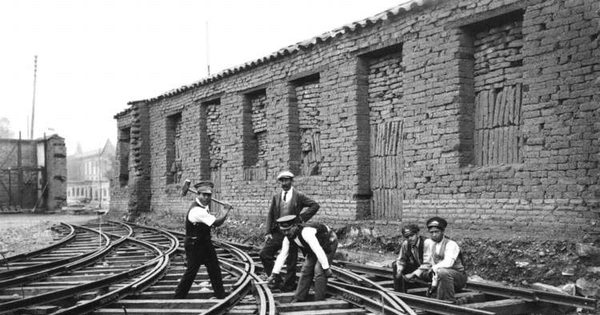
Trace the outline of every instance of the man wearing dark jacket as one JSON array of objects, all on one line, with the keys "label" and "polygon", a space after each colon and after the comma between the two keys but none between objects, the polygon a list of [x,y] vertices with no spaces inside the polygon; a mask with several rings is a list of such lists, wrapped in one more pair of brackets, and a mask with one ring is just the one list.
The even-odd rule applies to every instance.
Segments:
[{"label": "man wearing dark jacket", "polygon": [[[414,287],[418,286],[411,282],[407,282],[404,276],[411,273],[420,267],[423,262],[423,258],[425,238],[419,234],[419,227],[415,224],[408,224],[403,227],[401,231],[404,238],[403,242],[401,244],[399,254],[393,265],[394,290],[400,292],[406,292],[408,288]],[[428,281],[428,279],[423,279],[424,281]]]},{"label": "man wearing dark jacket", "polygon": [[[270,277],[274,264],[276,252],[281,249],[284,238],[284,234],[280,230],[276,221],[281,217],[288,215],[293,215],[299,217],[302,222],[306,222],[312,218],[317,212],[320,206],[317,202],[292,187],[294,175],[288,171],[284,171],[278,174],[277,179],[281,185],[282,190],[276,193],[272,198],[267,218],[266,226],[265,243],[259,254],[266,275]],[[289,252],[286,262],[287,270],[285,280],[282,284],[282,279],[275,279],[275,283],[284,291],[292,291],[295,287],[296,274],[297,248],[292,248]]]}]

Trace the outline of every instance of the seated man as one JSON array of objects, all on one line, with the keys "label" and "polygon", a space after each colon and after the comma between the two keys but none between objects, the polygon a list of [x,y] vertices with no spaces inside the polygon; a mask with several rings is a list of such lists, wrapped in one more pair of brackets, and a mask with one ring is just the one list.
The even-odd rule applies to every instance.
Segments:
[{"label": "seated man", "polygon": [[444,232],[448,222],[442,218],[438,217],[433,217],[428,220],[426,224],[428,230],[431,235],[431,239],[425,239],[423,264],[415,271],[405,276],[408,282],[416,277],[423,278],[430,272],[432,276],[432,282],[431,284],[432,292],[436,292],[437,299],[449,301],[460,305],[465,302],[461,300],[455,300],[455,292],[466,286],[467,278],[460,253],[460,249],[457,243],[444,236]]},{"label": "seated man", "polygon": [[[393,264],[393,268],[394,290],[400,292],[406,292],[408,288],[417,287],[414,283],[414,277],[411,282],[407,282],[403,275],[411,273],[418,269],[423,264],[423,257],[425,238],[419,234],[419,227],[415,224],[408,224],[403,227],[401,231],[404,238],[405,238],[401,244],[399,254],[396,260]],[[427,279],[422,279],[425,281],[430,281]]]}]

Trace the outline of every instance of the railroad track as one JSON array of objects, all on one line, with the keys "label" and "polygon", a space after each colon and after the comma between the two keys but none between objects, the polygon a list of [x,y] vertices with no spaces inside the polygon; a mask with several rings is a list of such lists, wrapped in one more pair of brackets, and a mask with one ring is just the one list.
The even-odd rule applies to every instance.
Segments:
[{"label": "railroad track", "polygon": [[0,314],[215,314],[300,315],[304,314],[353,315],[380,314],[391,315],[432,313],[437,314],[524,314],[538,309],[542,304],[575,306],[585,309],[596,308],[596,300],[536,292],[531,290],[516,290],[470,282],[467,290],[458,294],[470,295],[472,304],[458,306],[427,298],[418,289],[408,295],[391,291],[391,270],[340,261],[336,261],[333,267],[334,277],[329,282],[328,289],[329,297],[324,301],[310,301],[292,304],[293,292],[281,292],[271,288],[258,277],[263,268],[258,263],[258,248],[214,239],[221,266],[227,297],[223,299],[214,298],[205,268],[201,268],[191,289],[187,299],[173,299],[174,291],[185,269],[182,242],[184,235],[178,232],[131,224],[98,220],[82,226],[57,225],[57,239],[54,244],[44,249],[3,260],[0,265],[9,267],[0,274]]},{"label": "railroad track", "polygon": [[406,293],[393,292],[392,269],[372,266],[344,261],[335,261],[334,265],[345,270],[349,270],[356,274],[360,275],[363,281],[357,282],[362,286],[387,290],[400,298],[413,308],[422,311],[437,314],[457,315],[461,314],[470,315],[483,315],[502,314],[511,315],[549,312],[550,309],[556,309],[561,307],[570,308],[578,308],[584,310],[594,311],[598,309],[598,301],[594,299],[538,290],[512,287],[490,283],[469,281],[465,289],[457,293],[457,297],[463,297],[467,298],[468,303],[460,306],[446,303],[442,301],[426,297],[427,287],[410,290]]}]

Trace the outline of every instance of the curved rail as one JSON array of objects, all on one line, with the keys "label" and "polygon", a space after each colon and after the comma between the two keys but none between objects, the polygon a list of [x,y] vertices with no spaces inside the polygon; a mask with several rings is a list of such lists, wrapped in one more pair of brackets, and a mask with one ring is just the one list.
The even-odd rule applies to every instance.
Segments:
[{"label": "curved rail", "polygon": [[[175,288],[185,268],[180,238],[184,237],[183,233],[138,225],[130,225],[118,222],[99,222],[83,227],[75,226],[76,234],[93,233],[101,237],[84,237],[90,245],[95,243],[98,250],[84,257],[60,266],[44,269],[35,273],[0,281],[0,314],[11,313],[77,314],[93,312],[97,314],[116,314],[158,312],[162,314],[201,314],[219,315],[239,313],[262,315],[274,315],[278,313],[296,312],[344,315],[416,315],[415,309],[435,314],[462,315],[523,314],[546,302],[592,309],[596,304],[595,300],[577,297],[561,296],[557,298],[550,293],[521,289],[516,291],[478,283],[469,283],[468,290],[457,293],[476,297],[467,305],[456,305],[418,295],[421,291],[415,290],[409,294],[395,292],[390,289],[391,270],[347,262],[335,261],[333,266],[334,276],[328,283],[328,297],[323,301],[311,301],[312,294],[306,302],[290,303],[294,294],[270,288],[256,273],[263,268],[255,262],[258,247],[218,240],[212,240],[219,257],[224,284],[229,294],[223,299],[212,298],[212,292],[206,271],[199,273],[187,299],[173,299]],[[484,298],[492,297],[493,309]],[[106,246],[98,247],[99,242]]]},{"label": "curved rail", "polygon": [[510,287],[493,284],[469,281],[465,289],[456,296],[466,297],[469,303],[461,305],[454,305],[447,302],[425,297],[424,290],[415,289],[405,293],[394,292],[389,286],[392,282],[392,272],[391,268],[376,267],[344,261],[335,261],[336,265],[346,270],[351,270],[359,274],[365,279],[377,279],[363,282],[370,286],[374,283],[381,287],[380,282],[388,285],[387,290],[404,301],[412,307],[436,314],[461,315],[488,315],[510,311],[513,314],[526,314],[543,306],[540,302],[547,305],[567,306],[591,310],[596,310],[598,301],[594,299],[529,289]]},{"label": "curved rail", "polygon": [[162,243],[167,243],[171,245],[165,251],[161,251],[155,244],[146,241],[142,239],[135,239],[128,236],[128,240],[140,242],[153,249],[157,252],[161,254],[155,258],[150,260],[143,266],[139,267],[132,271],[139,271],[154,265],[153,268],[134,281],[119,288],[98,296],[90,301],[83,303],[58,311],[54,314],[80,314],[89,312],[124,298],[132,294],[139,292],[148,287],[164,274],[169,267],[170,259],[170,255],[176,250],[179,245],[178,239],[168,233],[160,233],[158,230],[157,233],[161,239]]},{"label": "curved rail", "polygon": [[[73,226],[65,223],[62,223],[59,225],[67,229],[65,231],[59,232],[64,236],[58,241],[46,247],[32,251],[4,258],[5,259],[0,260],[0,268],[4,268],[8,266],[7,263],[10,263],[31,258],[42,254],[64,245],[69,242],[74,240],[75,236],[75,230]],[[52,230],[56,230],[59,227],[52,227]]]},{"label": "curved rail", "polygon": [[[128,284],[133,283],[138,279],[144,276],[144,272],[158,264],[164,263],[162,252],[152,244],[124,236],[111,236],[117,240],[112,242],[106,248],[73,263],[48,271],[45,279],[36,279],[36,282],[22,283],[18,286],[6,287],[1,290],[3,294],[10,294],[17,295],[17,299],[6,302],[0,304],[0,314],[11,312],[24,308],[34,311],[41,308],[57,311],[61,309],[68,310],[73,307],[82,308],[86,305],[91,305],[89,301],[97,298]],[[106,238],[108,234],[100,233]],[[74,313],[80,313],[77,309]],[[105,299],[103,302],[108,303]]]}]

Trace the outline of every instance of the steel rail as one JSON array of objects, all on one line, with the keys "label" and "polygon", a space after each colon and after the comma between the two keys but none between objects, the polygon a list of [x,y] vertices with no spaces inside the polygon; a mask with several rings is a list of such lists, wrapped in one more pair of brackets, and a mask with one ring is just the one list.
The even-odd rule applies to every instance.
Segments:
[{"label": "steel rail", "polygon": [[54,243],[46,247],[32,251],[4,258],[4,259],[0,260],[0,268],[2,268],[6,262],[14,262],[18,260],[22,260],[39,255],[64,245],[66,243],[75,240],[75,229],[72,225],[64,223],[60,223],[69,229],[69,233],[62,238],[61,240]]},{"label": "steel rail", "polygon": [[[392,315],[403,315],[407,314],[404,310],[391,307],[387,305],[382,301],[378,301],[373,298],[356,292],[358,291],[345,288],[343,283],[333,281],[329,281],[327,289],[329,293],[339,297],[348,302],[359,307],[364,308],[375,314]],[[379,290],[372,290],[372,294],[383,296]],[[369,290],[364,288],[362,289]]]},{"label": "steel rail", "polygon": [[[14,268],[10,270],[4,272],[0,272],[0,279],[8,279],[20,276],[23,276],[59,266],[64,265],[83,258],[94,253],[99,248],[93,248],[95,249],[72,256],[60,259],[54,260],[47,262],[43,262],[30,266],[19,268]],[[57,249],[67,249],[67,246],[77,244],[77,240],[68,242],[68,244],[60,244],[64,246],[54,247],[52,250],[46,251],[42,254],[33,256],[28,256],[27,260],[32,258],[31,257],[43,258],[44,254],[48,254]],[[2,286],[0,283],[0,287]]]},{"label": "steel rail", "polygon": [[[224,314],[230,308],[238,303],[245,296],[250,292],[252,279],[248,276],[255,266],[249,261],[243,252],[234,247],[229,248],[225,245],[215,241],[216,246],[224,249],[238,259],[228,262],[228,258],[219,257],[223,269],[227,269],[238,280],[232,286],[235,288],[230,292],[226,298],[215,300],[215,303],[206,310],[196,310],[204,314]],[[152,280],[137,284],[137,288],[133,293],[141,293],[149,288],[148,293],[154,292],[150,287],[170,271],[165,267],[160,272],[153,275],[148,274],[147,278],[153,278]],[[173,237],[171,244],[176,244],[176,246],[171,246],[172,252],[164,252],[165,256],[171,258],[175,253],[181,254],[185,251],[179,247],[179,240],[176,235],[182,236],[178,232],[172,233],[173,232],[133,224],[138,228],[159,231],[163,231]],[[138,229],[135,229],[136,234],[135,237],[140,237],[147,240],[152,243],[164,249],[164,243],[163,241],[143,232],[137,234]],[[119,309],[115,309],[114,307],[119,307],[119,304],[113,307],[107,304],[107,308],[99,309],[100,314],[104,312],[109,313],[119,312]],[[71,314],[69,310],[65,310],[59,314]],[[127,312],[126,305],[121,305],[123,312]],[[160,297],[159,300],[169,301],[170,299]],[[127,295],[122,294],[116,299],[121,299]],[[168,309],[164,309],[165,314],[169,313]],[[169,259],[169,265],[171,265],[171,259]],[[133,311],[144,311],[142,310],[130,310]]]},{"label": "steel rail", "polygon": [[406,314],[416,315],[413,309],[402,300],[396,296],[391,294],[384,288],[380,285],[364,277],[344,269],[336,266],[332,266],[332,270],[336,272],[339,277],[343,278],[349,282],[366,286],[369,288],[377,289],[378,291],[382,292],[382,299],[388,303],[392,307],[398,309],[402,309]]},{"label": "steel rail", "polygon": [[385,278],[391,278],[391,272],[392,272],[391,268],[388,268],[372,266],[351,262],[348,261],[334,260],[334,264],[338,266],[343,266],[354,271],[358,271]]},{"label": "steel rail", "polygon": [[[152,259],[142,265],[130,270],[95,281],[88,283],[33,296],[0,304],[1,309],[0,314],[2,314],[29,306],[58,301],[81,293],[104,288],[122,281],[133,278],[144,272],[145,270],[158,264],[162,264],[165,256],[161,251],[152,244],[128,237],[124,237],[118,240],[120,245],[126,240],[136,243],[143,244],[156,252],[160,255]],[[109,298],[102,299],[98,298],[91,301],[93,302],[85,302],[77,306],[77,310],[67,309],[64,313],[80,314],[79,309],[86,309],[86,307],[92,307],[98,303],[98,305],[112,302],[117,296],[108,294]]]},{"label": "steel rail", "polygon": [[257,315],[272,315],[276,314],[275,300],[271,291],[267,284],[262,282],[259,276],[255,273],[256,269],[256,266],[253,260],[247,252],[239,248],[237,243],[226,242],[220,241],[219,243],[238,252],[240,257],[244,257],[244,260],[250,263],[251,268],[247,274],[252,278],[254,291],[253,292],[258,301],[259,301],[258,306],[259,307]]},{"label": "steel rail", "polygon": [[[170,255],[175,252],[179,244],[179,243],[176,237],[166,232],[162,233],[168,241],[169,240],[172,246],[168,250],[163,252],[157,248],[155,244],[130,237],[127,238],[130,240],[141,242],[152,248],[161,254],[156,258],[158,261],[153,269],[134,282],[100,296],[90,301],[86,302],[61,310],[53,314],[59,315],[76,314],[83,314],[110,304],[113,302],[140,291],[149,286],[164,274],[169,266],[170,262]],[[146,265],[151,263],[150,260]],[[154,231],[159,232],[155,228]]]},{"label": "steel rail", "polygon": [[[600,302],[594,299],[545,291],[522,288],[509,287],[478,282],[468,281],[466,287],[467,290],[472,290],[491,295],[509,298],[513,298],[522,300],[526,302],[543,302],[551,304],[578,307],[584,309],[595,310],[599,308],[598,304]],[[335,265],[340,265],[346,268],[373,275],[390,279],[392,278],[392,272],[391,268],[387,268],[370,266],[344,261],[335,261]],[[393,293],[399,296],[404,296],[395,292]]]},{"label": "steel rail", "polygon": [[437,314],[450,315],[493,315],[497,313],[452,304],[436,299],[404,293],[396,292],[392,292],[401,298],[413,307],[429,312]]},{"label": "steel rail", "polygon": [[[213,240],[214,244],[228,249],[231,252],[236,254],[243,262],[245,266],[243,273],[243,284],[239,286],[225,299],[212,307],[206,311],[206,314],[219,315],[224,314],[228,307],[233,305],[234,297],[236,302],[249,292],[252,278],[259,279],[259,277],[254,273],[255,269],[255,264],[249,255],[235,246],[224,241],[217,240]],[[275,302],[269,288],[265,285],[263,286],[256,283],[254,283],[254,288],[259,297],[259,314],[275,314]],[[172,233],[184,237],[185,233],[174,231],[169,231]],[[240,269],[228,263],[221,259],[224,264],[227,264],[233,268]],[[262,295],[266,296],[266,303],[261,298]]]},{"label": "steel rail", "polygon": [[496,295],[511,298],[515,298],[531,302],[542,302],[574,307],[591,310],[597,310],[599,301],[594,299],[546,291],[501,286],[477,282],[469,281],[467,284],[467,288],[491,295]]},{"label": "steel rail", "polygon": [[[125,239],[114,242],[105,234],[99,234],[104,240],[105,245],[96,251],[82,257],[79,260],[73,261],[63,265],[53,267],[43,270],[38,271],[34,273],[0,281],[0,289],[2,289],[10,286],[21,285],[28,283],[45,279],[50,276],[66,272],[89,264],[98,260],[109,252],[113,246],[114,246]],[[77,227],[83,229],[90,230],[90,229],[82,227]],[[90,231],[97,232],[92,230]]]}]

